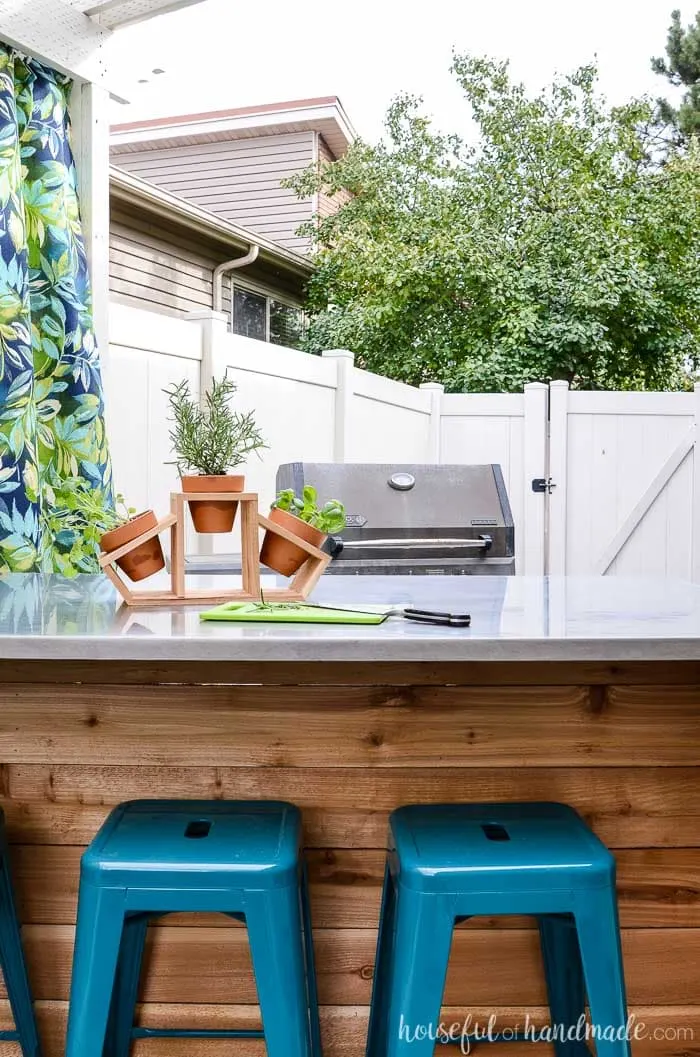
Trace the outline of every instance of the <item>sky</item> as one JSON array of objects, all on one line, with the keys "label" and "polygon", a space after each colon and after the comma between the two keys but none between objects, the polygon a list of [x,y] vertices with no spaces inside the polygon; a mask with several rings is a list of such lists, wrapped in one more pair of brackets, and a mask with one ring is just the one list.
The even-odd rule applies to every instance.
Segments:
[{"label": "sky", "polygon": [[323,0],[205,0],[200,4],[118,32],[109,44],[113,81],[130,100],[129,105],[112,104],[113,122],[329,95],[339,96],[356,131],[370,142],[382,134],[382,118],[391,99],[402,90],[424,97],[424,108],[441,131],[465,134],[469,114],[449,71],[452,49],[509,60],[513,75],[533,91],[550,82],[556,73],[565,73],[597,57],[602,91],[614,105],[641,94],[670,94],[670,87],[650,71],[650,56],[663,54],[671,8],[680,5],[684,21],[690,22],[700,2],[684,3],[673,0],[428,0],[352,0],[340,5]]}]

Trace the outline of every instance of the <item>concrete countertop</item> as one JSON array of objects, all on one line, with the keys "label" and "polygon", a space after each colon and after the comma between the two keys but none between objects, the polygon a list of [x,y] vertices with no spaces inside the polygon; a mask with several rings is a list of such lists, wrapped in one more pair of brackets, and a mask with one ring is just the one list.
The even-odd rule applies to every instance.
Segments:
[{"label": "concrete countertop", "polygon": [[[406,604],[471,613],[472,625],[468,630],[418,625],[398,615],[375,627],[316,625],[246,625],[202,623],[197,616],[205,606],[120,610],[114,590],[106,578],[85,576],[72,580],[31,574],[0,577],[0,660],[248,661],[321,662],[351,661],[426,662],[485,661],[637,661],[700,660],[700,586],[665,579],[496,577],[325,577],[312,597],[316,602],[360,605],[369,603]],[[198,586],[222,586],[223,578],[195,577]]]}]

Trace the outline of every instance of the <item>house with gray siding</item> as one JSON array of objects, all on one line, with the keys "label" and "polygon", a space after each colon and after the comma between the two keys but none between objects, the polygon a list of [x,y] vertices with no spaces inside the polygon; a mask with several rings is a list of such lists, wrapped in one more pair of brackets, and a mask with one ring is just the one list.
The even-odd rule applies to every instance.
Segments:
[{"label": "house with gray siding", "polygon": [[317,215],[323,216],[337,208],[338,203],[321,195],[300,200],[282,181],[312,165],[334,160],[344,153],[355,135],[338,97],[312,99],[180,116],[114,125],[111,131],[111,156],[112,164],[300,254],[310,251],[310,239],[297,233],[299,225]]},{"label": "house with gray siding", "polygon": [[282,184],[286,178],[313,165],[319,166],[343,155],[355,134],[337,97],[322,98],[135,122],[111,127],[111,163],[110,279],[112,296],[129,303],[177,315],[214,305],[214,279],[217,266],[230,259],[253,255],[256,260],[223,276],[221,307],[228,315],[233,332],[294,347],[302,340],[304,324],[302,305],[312,265],[308,257],[312,241],[296,232],[301,223],[331,214],[343,202],[343,196],[318,195],[302,200]]},{"label": "house with gray siding", "polygon": [[246,336],[294,347],[300,343],[304,326],[303,304],[306,285],[313,269],[310,259],[115,167],[110,169],[110,296],[117,301],[179,317],[191,312],[215,307],[215,272],[218,265],[248,258],[252,247],[258,248],[255,261],[222,276],[220,309],[228,315],[231,329]]}]

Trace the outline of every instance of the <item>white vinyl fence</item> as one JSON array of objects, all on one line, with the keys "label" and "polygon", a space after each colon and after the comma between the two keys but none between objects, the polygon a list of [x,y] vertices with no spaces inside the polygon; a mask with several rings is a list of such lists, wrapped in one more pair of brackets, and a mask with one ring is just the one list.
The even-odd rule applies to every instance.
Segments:
[{"label": "white vinyl fence", "polygon": [[110,307],[110,346],[106,369],[106,409],[116,486],[126,497],[130,506],[168,511],[170,491],[179,486],[176,467],[166,464],[172,457],[168,438],[166,385],[188,378],[194,393],[199,394],[202,356],[202,329],[195,323],[113,303]]},{"label": "white vinyl fence", "polygon": [[[444,394],[440,385],[408,386],[355,368],[349,351],[331,350],[318,357],[227,333],[225,316],[207,312],[181,320],[115,303],[111,306],[109,355],[106,367],[107,408],[117,486],[134,506],[167,510],[170,489],[177,487],[177,473],[169,461],[166,385],[188,377],[196,394],[205,389],[211,377],[228,372],[238,385],[237,404],[243,410],[253,409],[269,447],[246,467],[247,487],[260,493],[263,506],[273,499],[276,469],[284,461],[500,463],[515,520],[518,573],[656,575],[700,580],[700,460],[695,453],[700,393],[570,392],[564,382],[528,385],[522,394]],[[227,538],[194,537],[192,546],[231,549]]]},{"label": "white vinyl fence", "polygon": [[700,458],[696,452],[700,403],[700,388],[695,393],[569,392],[565,383],[552,383],[550,407],[549,468],[555,486],[549,499],[549,571],[555,574],[607,574],[632,576],[651,575],[700,579]]}]

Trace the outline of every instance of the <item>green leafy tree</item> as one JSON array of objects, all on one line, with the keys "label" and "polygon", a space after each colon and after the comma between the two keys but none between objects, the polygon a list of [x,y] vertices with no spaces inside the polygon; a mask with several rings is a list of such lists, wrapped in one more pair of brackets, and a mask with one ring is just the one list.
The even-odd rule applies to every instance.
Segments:
[{"label": "green leafy tree", "polygon": [[479,133],[477,147],[466,146],[458,137],[434,134],[416,99],[401,96],[388,111],[386,140],[374,146],[356,142],[344,157],[319,173],[310,170],[292,182],[299,193],[351,191],[351,197],[336,214],[318,222],[315,272],[310,287],[309,351],[341,346],[353,350],[361,367],[407,382],[442,381],[449,391],[516,391],[527,381],[563,378],[580,388],[671,388],[684,386],[700,352],[700,155],[674,156],[662,169],[651,162],[652,106],[640,102],[609,110],[596,94],[596,69],[585,67],[532,98],[509,78],[507,64],[456,56],[453,69],[463,89]]},{"label": "green leafy tree", "polygon": [[684,28],[681,23],[681,12],[674,9],[668,35],[666,49],[666,58],[652,58],[652,69],[660,75],[666,77],[673,86],[687,88],[678,109],[665,99],[659,99],[659,116],[662,122],[674,130],[674,139],[681,145],[700,134],[700,11],[696,14],[694,22]]}]

